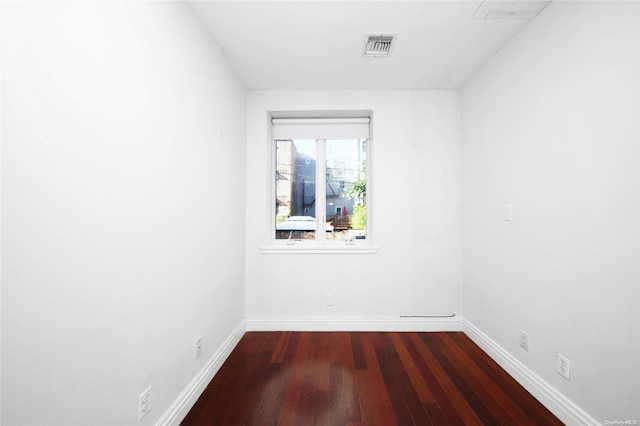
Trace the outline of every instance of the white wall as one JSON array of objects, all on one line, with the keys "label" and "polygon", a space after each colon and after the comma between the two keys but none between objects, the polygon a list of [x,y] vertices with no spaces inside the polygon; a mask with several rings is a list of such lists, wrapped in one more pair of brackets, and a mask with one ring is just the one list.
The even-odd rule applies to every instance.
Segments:
[{"label": "white wall", "polygon": [[[244,232],[245,90],[187,4],[172,2],[4,2],[2,28],[2,423],[9,425],[114,425],[137,424],[137,395],[151,384],[153,409],[141,424],[154,424],[244,317]],[[195,360],[194,340],[202,334],[204,355]]]},{"label": "white wall", "polygon": [[[555,2],[519,33],[465,85],[462,91],[463,251],[463,298],[465,318],[599,421],[640,419],[638,298],[639,191],[639,141],[638,4],[634,2]],[[571,359],[571,381],[567,381],[555,372],[558,351]],[[519,328],[530,334],[529,353],[518,347]],[[513,222],[503,222],[502,204],[513,204]]]},{"label": "white wall", "polygon": [[[291,317],[314,316],[318,317],[384,315],[437,315],[460,312],[460,183],[459,92],[451,91],[249,91],[247,97],[247,163],[246,308],[248,317],[262,316]],[[373,227],[374,242],[382,246],[377,254],[274,255],[261,253],[258,246],[269,243],[271,209],[274,203],[271,199],[271,160],[267,112],[288,110],[373,110],[373,132],[368,163],[372,188],[368,192],[368,219]],[[336,295],[335,307],[326,306],[328,292]]]}]

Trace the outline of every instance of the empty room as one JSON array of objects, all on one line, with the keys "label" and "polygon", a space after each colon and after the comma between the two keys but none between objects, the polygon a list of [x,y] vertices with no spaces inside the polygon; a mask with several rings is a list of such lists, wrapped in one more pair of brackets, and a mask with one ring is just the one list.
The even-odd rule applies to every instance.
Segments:
[{"label": "empty room", "polygon": [[336,425],[515,424],[637,425],[640,418],[640,2],[599,0],[291,1],[50,1],[1,1],[0,418],[1,425],[86,426],[224,424]]}]

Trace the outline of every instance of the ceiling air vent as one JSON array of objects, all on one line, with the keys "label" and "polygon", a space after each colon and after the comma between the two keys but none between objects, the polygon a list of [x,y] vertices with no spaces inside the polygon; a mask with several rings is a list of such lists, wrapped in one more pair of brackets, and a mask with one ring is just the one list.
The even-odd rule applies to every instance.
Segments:
[{"label": "ceiling air vent", "polygon": [[524,0],[516,1],[494,0],[484,0],[474,14],[474,18],[487,19],[521,19],[525,20],[534,18],[549,4],[551,0]]},{"label": "ceiling air vent", "polygon": [[366,35],[365,43],[363,55],[366,57],[389,57],[392,51],[394,38],[394,35]]}]

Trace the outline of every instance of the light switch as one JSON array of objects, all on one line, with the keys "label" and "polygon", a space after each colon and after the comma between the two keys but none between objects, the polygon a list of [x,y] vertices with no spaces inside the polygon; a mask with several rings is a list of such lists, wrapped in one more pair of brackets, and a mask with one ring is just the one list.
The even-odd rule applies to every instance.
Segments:
[{"label": "light switch", "polygon": [[503,207],[503,217],[504,221],[512,221],[512,205],[508,204],[505,204]]},{"label": "light switch", "polygon": [[333,293],[327,293],[327,306],[334,306],[335,304],[335,294]]}]

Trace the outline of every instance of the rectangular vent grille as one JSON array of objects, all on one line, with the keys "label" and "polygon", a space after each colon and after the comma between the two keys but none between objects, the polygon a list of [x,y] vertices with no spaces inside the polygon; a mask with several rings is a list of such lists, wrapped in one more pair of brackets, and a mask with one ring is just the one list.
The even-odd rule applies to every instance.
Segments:
[{"label": "rectangular vent grille", "polygon": [[536,17],[552,0],[518,1],[488,0],[484,0],[474,14],[474,18],[485,19],[515,19],[528,20]]},{"label": "rectangular vent grille", "polygon": [[387,57],[391,55],[393,45],[394,35],[368,35],[365,42],[364,53],[364,57]]}]

